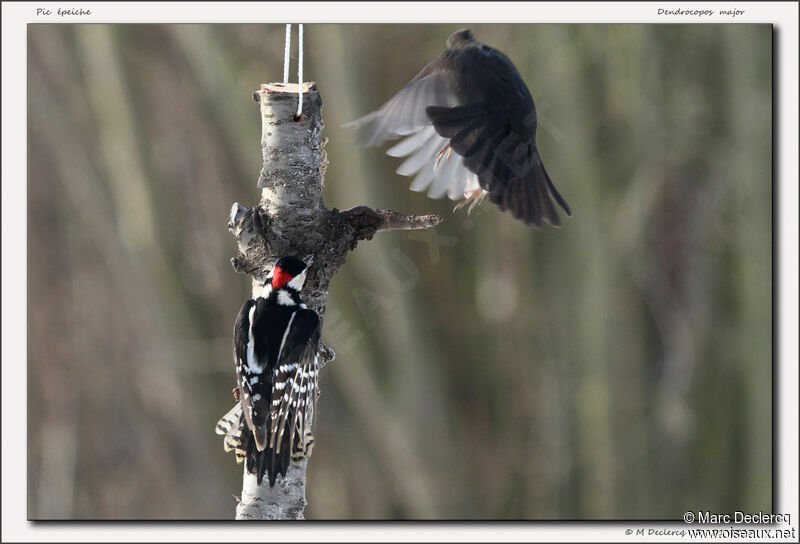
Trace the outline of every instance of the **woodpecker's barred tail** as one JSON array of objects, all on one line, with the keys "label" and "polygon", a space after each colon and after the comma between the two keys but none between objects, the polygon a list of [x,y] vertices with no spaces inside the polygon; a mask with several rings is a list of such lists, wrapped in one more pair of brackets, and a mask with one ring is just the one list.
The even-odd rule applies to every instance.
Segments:
[{"label": "woodpecker's barred tail", "polygon": [[[272,486],[278,473],[285,476],[289,459],[298,465],[304,459],[310,457],[312,452],[314,439],[311,430],[312,423],[311,419],[312,415],[309,411],[304,420],[304,425],[300,426],[298,421],[297,432],[291,442],[293,446],[289,451],[289,455],[278,453],[273,457],[273,448],[263,451],[258,450],[253,433],[249,431],[240,406],[238,402],[228,413],[219,420],[215,430],[217,434],[224,435],[223,447],[226,452],[233,452],[237,463],[241,463],[246,460],[248,472],[256,474],[259,484],[263,479],[264,474],[267,473]],[[288,443],[284,439],[284,452]],[[313,400],[307,404],[315,404]]]}]

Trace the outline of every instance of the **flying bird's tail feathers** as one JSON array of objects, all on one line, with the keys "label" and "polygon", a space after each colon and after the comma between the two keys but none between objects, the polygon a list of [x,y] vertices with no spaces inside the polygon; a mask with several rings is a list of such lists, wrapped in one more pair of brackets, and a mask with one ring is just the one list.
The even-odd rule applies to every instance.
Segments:
[{"label": "flying bird's tail feathers", "polygon": [[[548,187],[549,192],[562,208],[568,217],[572,217],[572,213],[570,207],[557,190],[554,185],[552,181],[544,167],[540,157],[539,158],[539,163]],[[538,157],[538,150],[537,155]]]}]

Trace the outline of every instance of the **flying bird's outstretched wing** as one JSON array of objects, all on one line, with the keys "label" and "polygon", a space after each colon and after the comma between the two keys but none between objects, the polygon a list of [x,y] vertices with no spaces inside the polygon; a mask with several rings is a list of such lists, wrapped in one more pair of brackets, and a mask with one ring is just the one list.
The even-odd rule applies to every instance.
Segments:
[{"label": "flying bird's outstretched wing", "polygon": [[426,113],[426,107],[433,105],[448,106],[457,104],[447,79],[447,69],[440,56],[423,68],[408,84],[377,110],[355,121],[345,124],[356,128],[356,140],[358,145],[366,147],[381,146],[384,141],[415,133],[431,124]]}]

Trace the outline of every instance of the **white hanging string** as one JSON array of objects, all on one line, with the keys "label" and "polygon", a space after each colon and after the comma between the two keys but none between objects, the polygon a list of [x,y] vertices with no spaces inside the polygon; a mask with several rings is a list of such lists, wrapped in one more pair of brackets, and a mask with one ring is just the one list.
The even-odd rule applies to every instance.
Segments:
[{"label": "white hanging string", "polygon": [[286,24],[285,37],[285,50],[284,59],[283,82],[288,84],[289,72],[290,48],[291,38],[291,24]]},{"label": "white hanging string", "polygon": [[[299,39],[298,54],[298,105],[296,115],[298,118],[302,113],[303,83],[303,24],[299,24],[298,39]],[[285,84],[288,84],[289,74],[290,49],[291,41],[291,24],[286,24],[285,38],[284,67],[283,80]]]},{"label": "white hanging string", "polygon": [[303,81],[303,24],[299,24],[298,39],[299,39],[298,58],[298,108],[296,114],[299,117],[302,113]]}]

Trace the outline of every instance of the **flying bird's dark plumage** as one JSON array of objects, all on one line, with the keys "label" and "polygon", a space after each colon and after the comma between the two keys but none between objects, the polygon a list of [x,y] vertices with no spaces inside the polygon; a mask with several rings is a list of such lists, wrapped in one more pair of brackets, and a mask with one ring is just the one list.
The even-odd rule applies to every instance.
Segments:
[{"label": "flying bird's dark plumage", "polygon": [[491,201],[527,224],[542,227],[544,223],[559,227],[560,221],[553,200],[570,216],[570,208],[558,192],[544,167],[535,142],[537,121],[534,103],[529,91],[513,64],[504,54],[475,40],[468,29],[462,29],[448,37],[446,50],[421,70],[417,76],[378,110],[349,124],[356,127],[358,143],[363,146],[378,146],[387,140],[406,137],[386,152],[391,156],[408,157],[396,171],[402,175],[416,175],[410,187],[414,191],[426,191],[430,198],[440,198],[446,195],[453,200],[465,199],[459,206],[473,200],[470,209],[487,195]]}]

